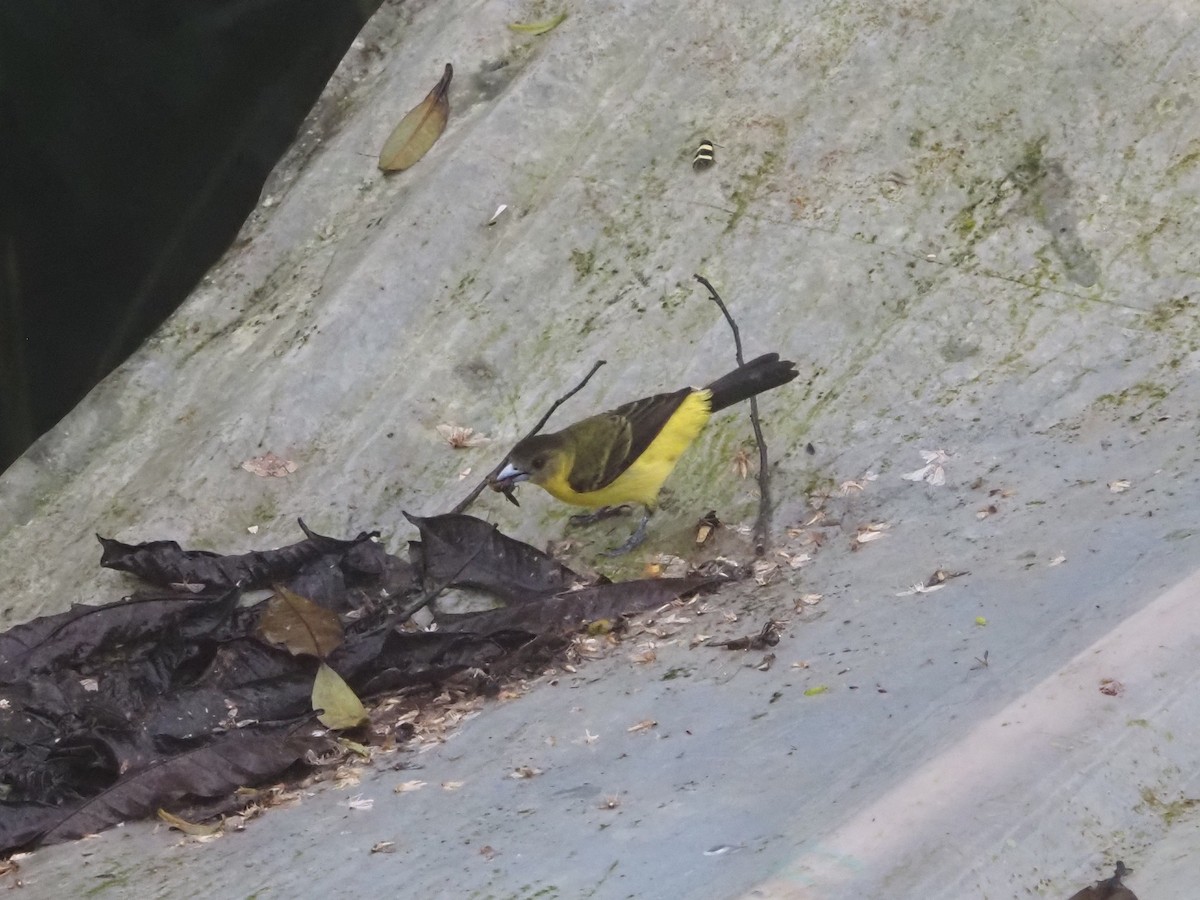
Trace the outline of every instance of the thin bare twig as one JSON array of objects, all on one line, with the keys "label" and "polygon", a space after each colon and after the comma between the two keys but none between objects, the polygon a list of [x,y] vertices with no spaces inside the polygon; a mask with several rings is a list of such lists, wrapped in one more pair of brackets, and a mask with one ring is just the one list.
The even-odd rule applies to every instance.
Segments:
[{"label": "thin bare twig", "polygon": [[[592,367],[585,377],[571,390],[557,399],[537,423],[521,440],[537,434],[559,407],[583,388],[599,368],[606,364],[606,360],[599,360]],[[455,514],[459,514],[465,511],[503,468],[507,461],[507,455],[471,492],[450,511]]]},{"label": "thin bare twig", "polygon": [[389,631],[410,618],[417,612],[429,604],[447,588],[481,553],[485,545],[481,543],[454,573],[428,589],[416,600],[394,613],[387,622],[385,631]]},{"label": "thin bare twig", "polygon": [[[769,483],[767,446],[761,428],[758,411],[757,398],[753,396],[750,399],[750,417],[759,453],[759,468],[757,476],[760,494],[759,511],[754,530],[755,554],[760,557],[765,554],[769,541],[770,519],[772,508]],[[736,360],[740,367],[745,363],[739,329],[735,321],[715,288],[705,277],[695,273],[694,278],[708,290],[713,301],[717,304],[731,328],[735,342]]]}]

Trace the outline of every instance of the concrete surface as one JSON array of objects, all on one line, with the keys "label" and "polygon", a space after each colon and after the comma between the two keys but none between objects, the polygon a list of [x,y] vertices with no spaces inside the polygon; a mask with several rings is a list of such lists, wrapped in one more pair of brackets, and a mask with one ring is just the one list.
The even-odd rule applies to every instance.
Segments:
[{"label": "concrete surface", "polygon": [[[739,318],[749,354],[775,348],[801,362],[802,380],[763,398],[782,549],[814,557],[766,586],[727,591],[639,663],[637,640],[481,714],[403,773],[380,766],[355,789],[326,789],[212,844],[192,845],[142,823],[25,859],[26,896],[242,896],[646,897],[947,898],[1065,897],[1124,859],[1141,900],[1194,893],[1197,841],[1197,449],[1200,265],[1192,225],[1200,177],[1197,12],[1184,3],[698,3],[571,3],[563,25],[538,39],[510,33],[505,23],[546,18],[558,7],[510,2],[387,5],[365,29],[231,252],[162,331],[0,479],[0,564],[7,586],[0,624],[120,595],[129,583],[99,569],[92,531],[232,551],[290,540],[296,514],[325,534],[380,527],[393,548],[411,535],[400,511],[442,512],[598,357],[610,362],[555,422],[723,372],[733,358],[727,328],[690,276],[709,276]],[[577,558],[620,576],[658,550],[681,551],[696,515],[714,507],[730,523],[752,517],[753,490],[730,470],[749,433],[744,413],[723,415],[680,467],[644,554],[617,567],[595,561],[614,531],[586,535]],[[425,160],[403,175],[381,177],[373,158],[398,118],[425,95],[447,60],[455,64],[450,127]],[[520,511],[488,496],[475,509],[526,540],[561,538],[566,511],[526,489]],[[789,620],[769,672],[749,656],[687,645],[694,633],[745,634],[772,616]],[[289,479],[256,479],[236,466],[269,449],[301,465]],[[485,431],[494,444],[453,453],[435,431],[445,421]],[[933,449],[946,451],[945,484],[905,480]],[[815,502],[827,512],[819,549],[783,529],[806,521]],[[939,569],[968,572],[934,593],[901,594]],[[717,142],[717,166],[697,175],[689,162],[701,137]],[[851,549],[859,527],[886,522],[887,537]],[[395,795],[395,784],[417,777],[427,788]],[[344,806],[358,792],[376,801],[369,811]],[[530,780],[507,777],[523,764],[543,770]],[[822,600],[795,614],[795,599],[811,592]],[[369,854],[378,840],[396,841],[395,854]]]}]

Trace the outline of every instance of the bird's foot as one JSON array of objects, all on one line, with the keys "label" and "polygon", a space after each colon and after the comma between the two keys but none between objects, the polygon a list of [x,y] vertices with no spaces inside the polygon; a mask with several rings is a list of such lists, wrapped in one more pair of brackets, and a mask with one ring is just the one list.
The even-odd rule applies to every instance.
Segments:
[{"label": "bird's foot", "polygon": [[619,546],[603,552],[603,555],[609,557],[615,557],[623,555],[631,551],[639,546],[645,541],[647,534],[647,526],[651,515],[647,512],[643,517],[639,525],[626,541]]},{"label": "bird's foot", "polygon": [[573,515],[567,520],[572,527],[579,527],[591,525],[615,516],[627,514],[630,509],[628,505],[616,506],[607,506],[602,507],[591,513]]}]

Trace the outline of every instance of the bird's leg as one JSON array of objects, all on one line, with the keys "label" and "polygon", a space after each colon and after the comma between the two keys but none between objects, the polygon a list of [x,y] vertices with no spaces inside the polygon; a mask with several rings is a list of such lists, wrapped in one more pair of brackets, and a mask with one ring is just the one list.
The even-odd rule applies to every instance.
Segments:
[{"label": "bird's leg", "polygon": [[629,552],[642,544],[646,538],[647,532],[647,526],[652,512],[648,509],[643,516],[640,523],[635,530],[625,542],[619,546],[610,550],[605,551],[603,555],[610,557],[614,557],[622,555]]},{"label": "bird's leg", "polygon": [[581,514],[571,516],[568,521],[574,527],[587,526],[624,513],[630,508],[626,505],[616,507],[610,506],[603,506],[591,513]]}]

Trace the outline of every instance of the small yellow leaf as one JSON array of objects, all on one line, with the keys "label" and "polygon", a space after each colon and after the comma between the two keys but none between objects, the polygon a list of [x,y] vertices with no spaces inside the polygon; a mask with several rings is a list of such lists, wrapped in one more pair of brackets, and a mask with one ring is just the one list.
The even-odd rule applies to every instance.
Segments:
[{"label": "small yellow leaf", "polygon": [[421,103],[408,112],[396,126],[388,138],[380,154],[378,166],[382,171],[401,171],[410,167],[420,160],[442,134],[446,126],[449,112],[448,89],[453,73],[453,66],[447,62],[442,78]]},{"label": "small yellow leaf", "polygon": [[210,824],[192,823],[159,807],[157,811],[157,816],[171,827],[191,836],[201,837],[213,835],[221,829],[220,823]]},{"label": "small yellow leaf", "polygon": [[320,710],[319,721],[328,728],[336,730],[350,729],[366,723],[368,719],[367,713],[360,700],[337,672],[322,662],[315,678],[312,694],[312,706],[314,710]]},{"label": "small yellow leaf", "polygon": [[533,35],[540,35],[548,32],[552,30],[562,23],[568,17],[565,11],[552,18],[538,22],[528,23],[511,23],[507,26],[512,30],[521,33]]},{"label": "small yellow leaf", "polygon": [[809,688],[804,691],[804,696],[814,696],[828,692],[830,688],[826,685],[819,685]]},{"label": "small yellow leaf", "polygon": [[975,618],[975,624],[978,626],[986,626],[988,623],[985,617],[980,616]]}]

